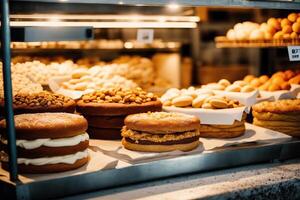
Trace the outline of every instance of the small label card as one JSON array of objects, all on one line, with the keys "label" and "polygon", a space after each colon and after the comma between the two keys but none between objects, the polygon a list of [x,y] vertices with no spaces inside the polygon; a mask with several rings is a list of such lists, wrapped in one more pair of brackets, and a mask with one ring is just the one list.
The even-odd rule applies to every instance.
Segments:
[{"label": "small label card", "polygon": [[289,58],[290,61],[300,61],[300,46],[288,46],[288,50]]},{"label": "small label card", "polygon": [[138,29],[137,32],[137,41],[139,42],[148,44],[153,42],[154,34],[154,30],[152,29]]}]

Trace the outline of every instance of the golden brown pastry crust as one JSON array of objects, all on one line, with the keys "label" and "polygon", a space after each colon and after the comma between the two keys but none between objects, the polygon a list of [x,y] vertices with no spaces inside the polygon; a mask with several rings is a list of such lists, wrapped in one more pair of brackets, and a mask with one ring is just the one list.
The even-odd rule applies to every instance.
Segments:
[{"label": "golden brown pastry crust", "polygon": [[288,114],[280,113],[281,114],[268,112],[261,113],[254,111],[252,113],[255,118],[260,120],[271,121],[279,121],[300,122],[300,113],[286,113]]},{"label": "golden brown pastry crust", "polygon": [[253,106],[252,107],[253,111],[260,113],[265,112],[277,113],[281,113],[300,114],[300,99],[287,99],[283,100],[280,100],[272,102],[266,101],[256,104]]},{"label": "golden brown pastry crust", "polygon": [[132,130],[148,132],[152,134],[164,134],[180,132],[184,132],[194,130],[198,130],[200,126],[200,120],[195,116],[178,113],[155,112],[151,113],[149,112],[147,113],[142,113],[138,114],[130,115],[125,118],[125,124],[127,128]]},{"label": "golden brown pastry crust", "polygon": [[148,152],[166,152],[178,150],[183,151],[190,151],[198,147],[200,143],[200,141],[198,140],[191,143],[184,144],[166,145],[145,145],[141,144],[131,143],[127,141],[123,138],[122,141],[123,146],[127,149],[135,151]]},{"label": "golden brown pastry crust", "polygon": [[[81,167],[88,163],[89,159],[89,157],[88,157],[77,160],[74,164],[66,164],[62,163],[56,164],[51,164],[36,166],[38,165],[31,165],[19,164],[18,167],[18,171],[21,173],[29,173],[33,174],[46,173],[55,173],[67,171],[76,169]],[[4,170],[8,171],[8,163],[6,162],[2,162],[2,166]]]},{"label": "golden brown pastry crust", "polygon": [[150,111],[154,112],[155,111],[161,111],[162,109],[162,103],[159,101],[153,101],[140,104],[134,103],[130,104],[114,103],[84,103],[84,101],[80,99],[77,103],[77,112],[81,113],[85,115],[98,116],[113,116],[128,115],[137,113],[141,113]]},{"label": "golden brown pastry crust", "polygon": [[[75,136],[84,133],[86,130],[88,125],[86,119],[80,115],[65,113],[38,113],[34,114],[27,114],[15,115],[16,138],[20,139],[24,139],[31,140],[45,138],[63,138]],[[5,133],[5,129],[6,125],[5,120],[0,120],[0,133]]]}]

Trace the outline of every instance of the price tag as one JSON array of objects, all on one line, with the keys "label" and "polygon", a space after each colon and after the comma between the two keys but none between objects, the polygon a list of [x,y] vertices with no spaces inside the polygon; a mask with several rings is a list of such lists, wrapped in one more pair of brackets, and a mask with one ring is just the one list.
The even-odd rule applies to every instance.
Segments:
[{"label": "price tag", "polygon": [[289,58],[290,61],[300,61],[300,46],[288,46],[288,50]]},{"label": "price tag", "polygon": [[152,29],[138,29],[137,32],[137,41],[143,43],[152,43],[154,36],[154,30]]}]

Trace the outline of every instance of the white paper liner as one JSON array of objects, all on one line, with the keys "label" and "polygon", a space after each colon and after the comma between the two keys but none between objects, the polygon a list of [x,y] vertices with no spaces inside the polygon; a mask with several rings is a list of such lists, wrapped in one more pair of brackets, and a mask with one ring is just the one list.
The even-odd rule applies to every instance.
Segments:
[{"label": "white paper liner", "polygon": [[238,144],[253,142],[258,142],[266,140],[277,139],[287,139],[291,138],[291,137],[282,133],[268,129],[261,127],[256,126],[252,124],[246,123],[246,129],[245,134],[239,137],[228,139],[224,139],[204,138],[200,138],[200,139],[203,143],[204,148],[207,152],[207,150],[211,150],[215,148],[220,147],[232,146]]},{"label": "white paper liner", "polygon": [[293,91],[293,92],[296,97],[296,98],[300,98],[300,85],[298,84],[291,84],[291,91]]},{"label": "white paper liner", "polygon": [[175,112],[193,115],[199,118],[201,124],[210,124],[227,125],[231,125],[233,124],[235,120],[240,121],[241,121],[244,112],[247,111],[247,107],[243,106],[243,107],[232,108],[226,109],[213,109],[193,108],[183,108],[175,107],[165,106],[164,105],[163,110],[167,112]]},{"label": "white paper liner", "polygon": [[230,92],[219,90],[213,90],[213,92],[217,95],[219,95],[227,97],[231,99],[237,100],[244,105],[248,107],[250,107],[256,103],[257,102],[257,98],[259,94],[259,91],[257,90],[250,92],[244,92],[246,93],[238,92]]},{"label": "white paper liner", "polygon": [[78,91],[67,89],[62,88],[60,85],[63,81],[64,82],[68,81],[72,79],[71,76],[63,76],[59,77],[54,77],[50,79],[49,80],[49,87],[53,93],[61,94],[65,96],[69,97],[75,100],[80,98],[82,95],[86,94],[91,93],[96,90],[91,89],[87,89],[83,91]]},{"label": "white paper liner", "polygon": [[[103,153],[89,149],[90,160],[87,164],[75,170],[58,173],[42,174],[23,174],[19,175],[19,178],[22,183],[27,183],[35,181],[39,181],[53,179],[66,177],[76,175],[92,172],[103,170],[117,168],[115,167],[119,164],[117,159],[103,154]],[[0,179],[7,180],[9,180],[9,173],[0,167]],[[90,145],[94,146],[93,145],[93,140],[90,140]]]},{"label": "white paper liner", "polygon": [[211,139],[199,138],[202,143],[199,147],[192,151],[188,152],[175,151],[171,152],[157,153],[153,153],[133,151],[128,150],[123,148],[120,141],[111,141],[97,140],[95,144],[99,150],[105,154],[116,158],[129,163],[134,164],[146,162],[179,156],[203,153],[219,147],[225,147],[240,144],[252,142],[261,142],[266,140],[279,139],[289,139],[290,136],[274,131],[246,123],[246,131],[245,135],[240,137],[229,139]]},{"label": "white paper liner", "polygon": [[263,98],[267,98],[274,97],[275,100],[290,99],[296,98],[298,94],[300,91],[300,85],[295,84],[291,84],[291,89],[289,90],[282,90],[270,92],[271,91],[259,91],[260,96]]}]

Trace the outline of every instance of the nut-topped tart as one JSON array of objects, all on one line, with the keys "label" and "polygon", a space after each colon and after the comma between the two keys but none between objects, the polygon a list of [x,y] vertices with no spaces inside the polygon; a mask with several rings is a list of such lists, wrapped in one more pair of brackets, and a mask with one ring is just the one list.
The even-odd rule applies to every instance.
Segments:
[{"label": "nut-topped tart", "polygon": [[92,138],[103,139],[121,139],[121,129],[124,124],[124,120],[127,115],[151,111],[161,111],[162,107],[162,103],[158,99],[153,93],[148,93],[139,88],[131,90],[126,90],[119,88],[114,88],[116,89],[103,90],[84,95],[77,103],[77,111],[84,115],[87,120],[89,125],[88,132]]},{"label": "nut-topped tart", "polygon": [[84,95],[82,97],[77,103],[77,111],[88,115],[97,116],[99,115],[104,116],[113,116],[126,115],[150,111],[160,111],[162,106],[161,102],[159,101],[157,96],[152,93],[148,93],[144,91],[140,88],[137,88],[133,90],[126,90],[119,88],[115,89],[105,90],[96,91],[92,93]]},{"label": "nut-topped tart", "polygon": [[[16,94],[13,99],[13,106],[15,114],[31,113],[54,112],[61,112],[74,113],[75,111],[76,106],[76,102],[70,98],[60,94],[56,94],[44,91],[42,92],[30,94],[24,93]],[[4,98],[0,99],[0,115],[4,115]]]}]

